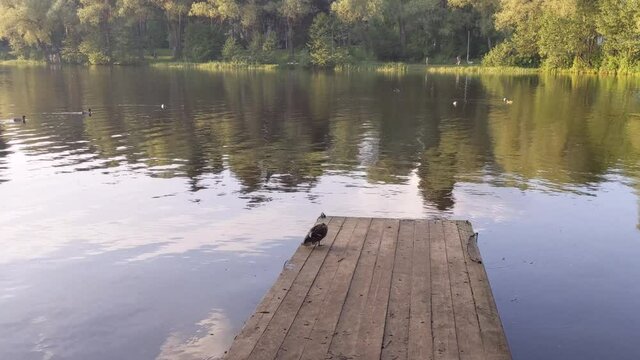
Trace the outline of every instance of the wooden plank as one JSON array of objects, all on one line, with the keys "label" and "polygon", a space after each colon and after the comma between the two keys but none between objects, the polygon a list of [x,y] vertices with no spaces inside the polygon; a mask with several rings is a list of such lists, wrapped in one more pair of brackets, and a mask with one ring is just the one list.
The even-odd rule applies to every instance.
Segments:
[{"label": "wooden plank", "polygon": [[[334,246],[339,248],[343,246],[347,243],[356,224],[356,220],[351,218],[347,218],[337,235],[319,247],[305,247],[311,254],[293,283],[264,332],[257,342],[249,357],[253,359],[271,359],[275,358],[276,353],[288,331],[303,301],[319,271],[328,253]],[[339,229],[333,230],[331,226],[332,233]]]},{"label": "wooden plank", "polygon": [[329,358],[340,359],[347,359],[356,357],[356,346],[361,323],[368,315],[365,311],[365,307],[369,292],[377,256],[380,246],[384,225],[384,219],[373,219],[366,237],[364,245],[356,268],[354,274],[348,294],[343,307],[329,351]]},{"label": "wooden plank", "polygon": [[366,304],[366,308],[365,312],[367,316],[361,326],[358,337],[358,342],[356,346],[356,352],[363,359],[379,359],[381,352],[384,327],[389,297],[389,293],[391,282],[394,259],[399,226],[399,220],[387,219],[384,226],[380,249],[378,255]]},{"label": "wooden plank", "polygon": [[443,222],[438,220],[431,223],[429,227],[430,231],[431,271],[432,303],[432,316],[433,322],[432,326],[434,345],[434,359],[458,359],[458,351],[457,340],[455,330],[455,321],[453,311],[453,306],[447,262],[447,258]]},{"label": "wooden plank", "polygon": [[411,288],[409,335],[408,352],[408,359],[421,360],[429,360],[433,359],[433,341],[431,327],[431,284],[429,222],[425,220],[417,220],[415,226],[415,233],[413,250]]},{"label": "wooden plank", "polygon": [[[253,314],[245,323],[241,331],[234,341],[225,357],[226,360],[246,359],[253,349],[257,341],[262,335],[267,326],[311,253],[307,248],[300,246],[284,268],[275,283],[263,298]],[[332,242],[345,220],[343,217],[330,217],[324,220],[329,224],[330,230],[325,241]]]},{"label": "wooden plank", "polygon": [[444,234],[446,249],[454,312],[456,333],[458,342],[459,356],[460,360],[476,360],[483,359],[483,346],[473,295],[471,290],[469,276],[465,262],[457,225],[453,222],[448,221],[444,223]]},{"label": "wooden plank", "polygon": [[347,250],[353,248],[353,244],[361,234],[363,230],[361,224],[370,221],[360,219],[351,235],[348,246],[338,246],[338,242],[331,250],[327,256],[320,271],[307,295],[276,356],[277,359],[299,359],[304,349],[304,346],[321,312],[326,304],[333,283],[339,280],[335,278],[339,268],[346,258],[354,255],[347,253]]},{"label": "wooden plank", "polygon": [[415,229],[415,222],[411,220],[401,220],[399,228],[390,292],[383,338],[383,346],[380,359],[384,360],[399,359],[397,360],[407,359],[407,354],[409,333],[410,311],[412,283],[411,281],[412,271],[412,257]]},{"label": "wooden plank", "polygon": [[307,359],[312,360],[323,359],[327,353],[349,289],[356,265],[359,259],[362,249],[371,221],[371,219],[365,218],[360,218],[348,246],[347,252],[344,258],[340,263],[327,297],[321,306],[321,315],[314,325],[309,337],[305,339],[303,353],[301,359]]},{"label": "wooden plank", "polygon": [[[470,258],[467,243],[468,239],[474,234],[471,225],[468,221],[457,221],[465,262],[469,273],[470,283],[475,303],[484,349],[486,359],[496,360],[511,359],[511,355],[503,328],[500,320],[495,302],[484,266],[480,263],[474,261]],[[474,254],[474,256],[479,256],[479,254]]]}]

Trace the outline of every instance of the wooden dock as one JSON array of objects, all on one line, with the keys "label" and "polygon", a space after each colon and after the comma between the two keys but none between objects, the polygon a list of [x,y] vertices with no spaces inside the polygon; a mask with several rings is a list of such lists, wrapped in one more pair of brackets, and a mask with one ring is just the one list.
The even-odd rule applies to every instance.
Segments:
[{"label": "wooden dock", "polygon": [[475,243],[470,223],[465,221],[427,220],[410,220],[330,217],[323,220],[330,227],[321,247],[299,247],[273,286],[248,320],[225,356],[226,360],[247,359],[366,359],[511,359],[510,353],[486,274]]}]

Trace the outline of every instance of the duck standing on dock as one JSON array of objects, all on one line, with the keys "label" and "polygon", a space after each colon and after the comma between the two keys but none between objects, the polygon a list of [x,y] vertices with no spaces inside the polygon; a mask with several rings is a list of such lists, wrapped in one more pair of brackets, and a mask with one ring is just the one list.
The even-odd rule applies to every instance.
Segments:
[{"label": "duck standing on dock", "polygon": [[[326,237],[328,230],[328,226],[324,223],[320,223],[312,227],[306,236],[302,244],[306,246],[312,245],[316,246],[319,245],[320,241]],[[322,219],[326,218],[326,214],[325,216],[323,212],[320,217]]]}]

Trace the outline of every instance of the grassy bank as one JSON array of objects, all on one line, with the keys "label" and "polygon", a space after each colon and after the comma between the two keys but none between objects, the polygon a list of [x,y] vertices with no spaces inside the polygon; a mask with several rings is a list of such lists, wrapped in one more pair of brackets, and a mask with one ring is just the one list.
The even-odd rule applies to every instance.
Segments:
[{"label": "grassy bank", "polygon": [[[337,65],[329,70],[342,73],[353,72],[374,72],[395,75],[410,73],[425,72],[435,74],[475,74],[480,75],[484,74],[507,75],[530,75],[543,73],[550,74],[562,74],[612,76],[620,75],[625,76],[640,76],[640,72],[618,72],[585,68],[577,69],[562,69],[511,67],[492,67],[473,64],[469,65],[426,65],[418,63],[386,62],[365,61],[356,63]],[[144,63],[115,65],[116,66],[148,66],[156,68],[175,69],[194,69],[210,71],[239,71],[248,70],[271,71],[279,69],[305,69],[314,67],[304,62],[288,62],[280,61],[276,63],[266,64],[247,62],[214,61],[202,63],[179,61],[172,60],[169,54],[163,54],[154,58],[147,57]],[[0,66],[28,67],[33,66],[47,66],[47,62],[36,60],[11,59],[13,60],[0,60]]]},{"label": "grassy bank", "polygon": [[231,62],[215,61],[213,62],[200,63],[186,62],[162,62],[150,63],[149,66],[160,68],[189,69],[194,69],[214,71],[241,70],[275,70],[281,66],[277,64],[261,64],[247,63]]},{"label": "grassy bank", "polygon": [[602,70],[587,68],[583,68],[577,69],[573,68],[569,69],[535,68],[513,67],[491,67],[479,65],[434,65],[426,67],[427,73],[452,74],[494,74],[517,75],[540,74],[540,73],[553,74],[595,75],[606,76],[614,76],[618,75],[625,76],[640,76],[640,72],[619,72],[608,70]]},{"label": "grassy bank", "polygon": [[406,73],[409,69],[409,65],[402,63],[398,63],[394,62],[390,63],[370,62],[361,62],[363,63],[335,65],[334,70],[339,72],[362,71],[371,71],[387,73]]},{"label": "grassy bank", "polygon": [[48,64],[44,61],[36,60],[13,59],[12,59],[10,60],[2,60],[0,61],[0,65],[5,66],[43,66]]},{"label": "grassy bank", "polygon": [[426,71],[430,73],[449,74],[510,74],[514,75],[527,74],[538,74],[541,70],[537,68],[507,67],[487,67],[479,65],[433,65],[426,67]]}]

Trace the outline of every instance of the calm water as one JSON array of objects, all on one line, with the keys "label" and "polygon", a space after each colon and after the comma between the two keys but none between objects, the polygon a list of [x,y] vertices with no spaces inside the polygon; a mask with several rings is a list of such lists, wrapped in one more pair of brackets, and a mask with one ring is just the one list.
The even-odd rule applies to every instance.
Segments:
[{"label": "calm water", "polygon": [[[309,72],[225,73],[139,68],[0,68],[0,119],[27,114],[28,124],[2,123],[0,132],[0,359],[198,359],[220,356],[278,274],[318,213],[358,216],[469,218],[480,233],[479,244],[515,359],[635,359],[639,358],[640,236],[638,211],[640,182],[640,80],[628,79],[538,76],[488,77],[313,73]],[[95,111],[91,118],[65,113],[89,107]],[[510,106],[502,102],[504,95],[515,100]]]}]

